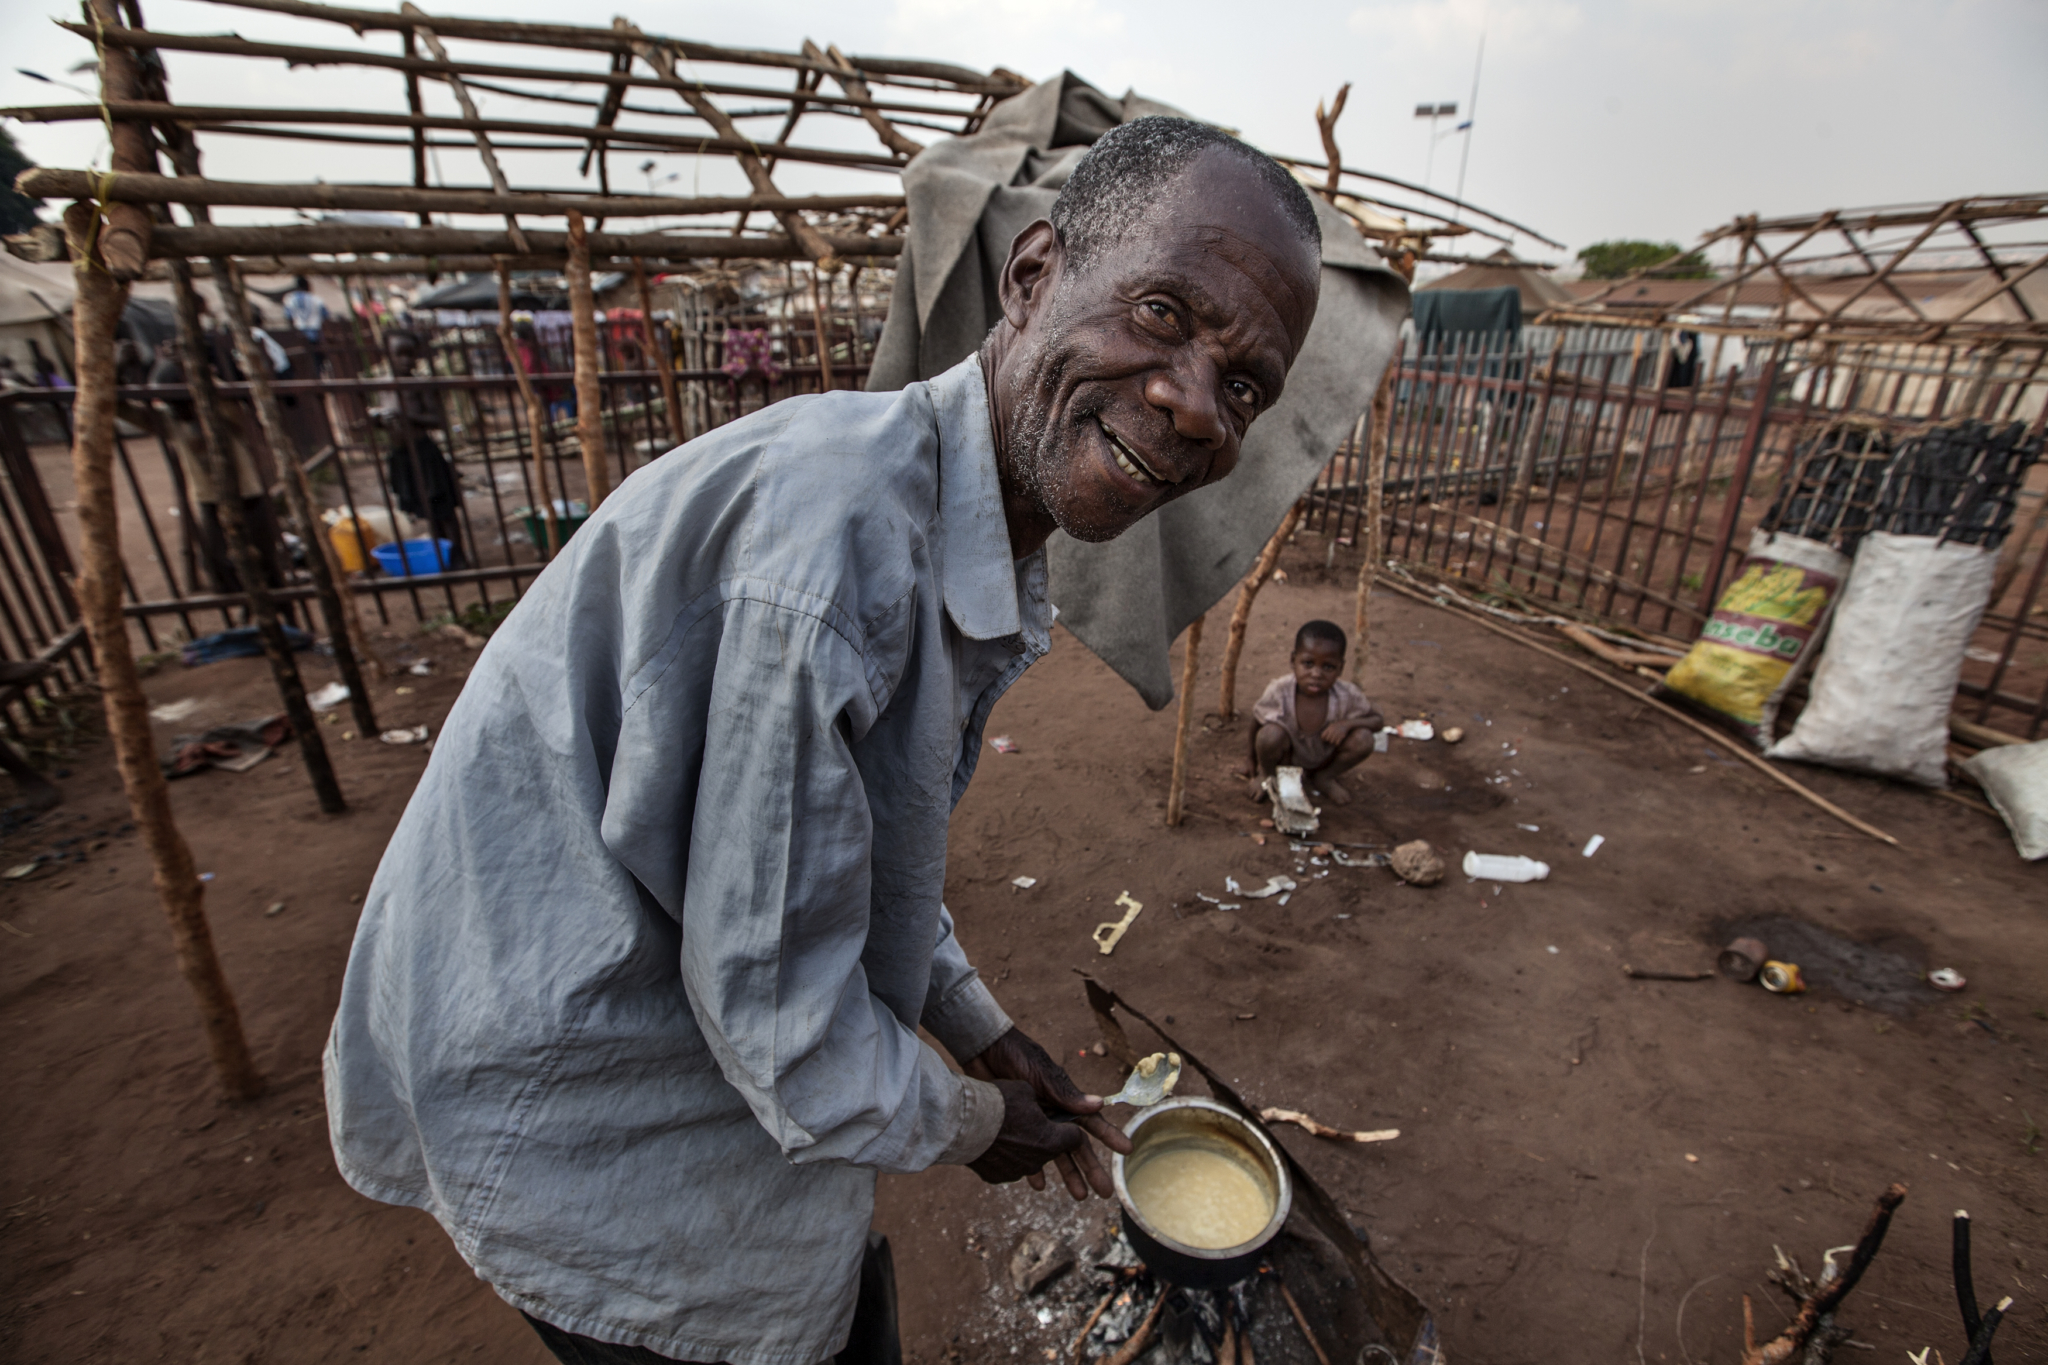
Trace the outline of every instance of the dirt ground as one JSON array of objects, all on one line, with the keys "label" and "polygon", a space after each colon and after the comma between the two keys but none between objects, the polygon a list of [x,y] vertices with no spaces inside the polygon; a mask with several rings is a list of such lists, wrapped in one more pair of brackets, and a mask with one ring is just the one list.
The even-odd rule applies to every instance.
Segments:
[{"label": "dirt ground", "polygon": [[[1461,745],[1400,741],[1366,766],[1354,805],[1325,811],[1324,838],[1532,854],[1556,869],[1540,884],[1403,886],[1385,871],[1298,864],[1229,775],[1246,737],[1213,715],[1225,604],[1212,613],[1185,827],[1161,827],[1173,729],[1069,636],[1000,703],[990,728],[1020,751],[988,754],[956,817],[947,893],[969,951],[1010,1012],[1095,1090],[1113,1087],[1075,971],[1088,970],[1163,1022],[1255,1103],[1297,1107],[1344,1128],[1400,1128],[1397,1141],[1362,1147],[1282,1133],[1400,1278],[1433,1309],[1452,1362],[1735,1361],[1745,1293],[1772,1332],[1787,1314],[1764,1278],[1776,1245],[1814,1270],[1823,1250],[1854,1241],[1875,1195],[1892,1179],[1912,1187],[1883,1251],[1842,1316],[1889,1363],[1929,1345],[1962,1356],[1948,1269],[1950,1212],[1974,1214],[1980,1299],[2015,1296],[1999,1360],[2048,1362],[2048,1085],[2048,867],[2021,864],[2000,824],[1980,811],[1872,780],[1802,771],[1812,786],[1901,839],[1894,850],[1848,830],[1647,708],[1449,613],[1382,593],[1368,690],[1392,718],[1426,714],[1468,732]],[[54,847],[72,858],[0,888],[0,1017],[12,1039],[0,1075],[14,1099],[0,1170],[7,1278],[0,1355],[19,1361],[546,1361],[519,1317],[470,1275],[428,1217],[358,1198],[333,1173],[317,1066],[361,893],[425,759],[421,750],[342,740],[346,715],[327,729],[352,812],[323,819],[290,749],[243,776],[212,772],[174,785],[177,814],[206,871],[214,933],[271,1092],[244,1107],[221,1104],[104,743],[70,757],[65,806],[7,838],[0,862],[11,867]],[[1044,1359],[1073,1338],[1075,1309],[1017,1303],[1006,1265],[1025,1227],[1097,1228],[1106,1211],[948,1169],[884,1180],[876,1224],[892,1238],[910,1361]],[[1622,968],[1700,969],[1736,923],[1768,923],[1812,946],[1853,940],[1871,970],[1790,998],[1727,982],[1632,981]],[[1350,620],[1349,573],[1309,540],[1254,615],[1239,697],[1255,698],[1302,619]],[[180,730],[275,710],[260,659],[155,676],[152,701],[202,700]],[[385,642],[436,664],[379,688],[385,724],[439,723],[472,656],[440,638]],[[1112,957],[1088,936],[1126,889],[1146,907]],[[1224,896],[1227,874],[1254,885],[1281,872],[1304,883],[1286,904]],[[1946,964],[1970,979],[1955,997],[1913,986],[1911,970]]]}]

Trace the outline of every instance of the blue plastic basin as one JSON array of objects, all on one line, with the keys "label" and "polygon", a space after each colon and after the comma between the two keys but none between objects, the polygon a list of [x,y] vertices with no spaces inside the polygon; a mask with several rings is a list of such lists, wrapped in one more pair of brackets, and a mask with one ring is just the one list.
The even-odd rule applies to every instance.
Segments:
[{"label": "blue plastic basin", "polygon": [[372,553],[383,573],[390,576],[427,575],[445,571],[452,562],[453,543],[447,539],[422,538],[403,541],[402,546],[389,542],[372,547]]}]

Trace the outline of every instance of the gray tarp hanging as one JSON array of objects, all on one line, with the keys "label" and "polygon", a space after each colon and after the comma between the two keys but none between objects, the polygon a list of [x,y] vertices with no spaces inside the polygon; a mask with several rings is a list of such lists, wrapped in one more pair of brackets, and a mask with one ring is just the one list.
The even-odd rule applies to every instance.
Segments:
[{"label": "gray tarp hanging", "polygon": [[[1173,638],[1237,584],[1292,502],[1303,493],[1368,406],[1408,310],[1408,289],[1336,210],[1315,199],[1325,238],[1318,312],[1280,403],[1250,429],[1238,469],[1224,482],[1176,501],[1113,541],[1091,546],[1056,532],[1048,548],[1051,591],[1065,625],[1158,710],[1174,697],[1168,651]],[[995,281],[1017,233],[1048,213],[1072,166],[1096,137],[1124,121],[1181,111],[1130,94],[1115,100],[1068,72],[999,104],[976,136],[937,142],[909,164],[903,178],[911,215],[891,306],[869,378],[870,390],[889,390],[940,373],[977,349],[999,316]]]}]

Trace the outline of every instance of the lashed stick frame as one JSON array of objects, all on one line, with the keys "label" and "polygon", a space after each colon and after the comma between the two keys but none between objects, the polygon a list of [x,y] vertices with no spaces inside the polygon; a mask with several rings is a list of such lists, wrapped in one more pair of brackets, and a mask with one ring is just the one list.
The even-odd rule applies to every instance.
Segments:
[{"label": "lashed stick frame", "polygon": [[[27,260],[71,261],[78,281],[74,460],[81,527],[76,591],[100,676],[116,757],[224,1095],[242,1101],[263,1090],[209,931],[191,853],[172,816],[120,600],[121,563],[111,470],[116,389],[112,340],[132,280],[172,278],[193,339],[193,278],[208,277],[223,292],[246,365],[251,352],[239,276],[277,271],[342,277],[471,269],[498,273],[502,300],[512,267],[568,269],[578,387],[593,418],[579,429],[590,469],[603,470],[593,386],[598,364],[588,274],[620,262],[643,283],[649,266],[688,272],[704,262],[808,259],[818,270],[891,262],[900,253],[903,198],[897,172],[920,146],[896,124],[972,134],[996,103],[1030,84],[1010,72],[843,55],[835,47],[792,53],[723,48],[645,33],[621,18],[608,28],[499,22],[285,0],[214,0],[224,5],[333,25],[356,35],[354,48],[148,31],[136,0],[86,0],[83,23],[64,26],[91,43],[102,86],[96,103],[0,110],[21,121],[105,123],[113,150],[111,170],[35,169],[24,177],[27,193],[72,201],[57,224],[6,239],[8,251]],[[162,52],[393,72],[405,82],[400,110],[193,106],[171,102]],[[409,185],[273,184],[211,181],[200,172],[200,139],[251,137],[394,149],[409,162]],[[733,156],[752,191],[742,196],[613,195],[607,157],[613,151]],[[597,172],[597,193],[513,184],[498,153],[562,151]],[[406,212],[415,225],[328,221],[253,226],[212,222],[214,207]],[[877,174],[873,194],[785,195],[771,177],[782,162]],[[602,87],[592,124],[493,116],[507,98],[562,106],[565,84]],[[288,655],[282,687],[328,811],[342,804]],[[791,144],[799,118],[843,117],[875,138],[873,150]],[[431,150],[444,147],[474,151],[488,171],[489,187],[430,186]],[[785,102],[782,133],[768,145],[748,137],[737,121],[762,114],[720,104],[734,95]],[[554,50],[553,64],[463,61],[448,42]],[[241,571],[273,656],[279,655],[274,610],[246,553]],[[456,95],[461,117],[428,113],[420,85],[438,80]],[[530,417],[535,398],[506,324],[500,332]],[[698,80],[699,65],[756,69],[751,79]],[[320,584],[329,630],[345,651],[348,627]],[[363,42],[373,32],[400,36],[402,56]],[[761,70],[796,79],[793,91],[759,84]],[[582,69],[568,54],[604,53],[604,68]],[[609,220],[652,222],[637,232],[604,231]],[[498,109],[481,111],[470,90],[490,89]],[[770,214],[775,230],[748,231],[747,217]],[[629,100],[650,91],[667,99],[659,108]],[[468,228],[445,220],[450,214],[489,220]],[[291,499],[302,530],[312,510]],[[561,541],[543,497],[551,546]]]}]

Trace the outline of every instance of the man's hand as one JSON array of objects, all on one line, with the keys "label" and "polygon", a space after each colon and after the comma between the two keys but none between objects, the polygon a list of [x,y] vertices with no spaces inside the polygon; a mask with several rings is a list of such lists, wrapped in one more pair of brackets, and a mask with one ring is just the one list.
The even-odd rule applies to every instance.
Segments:
[{"label": "man's hand", "polygon": [[[1013,1027],[980,1055],[968,1061],[963,1068],[970,1077],[996,1083],[1005,1095],[1005,1117],[996,1142],[969,1167],[990,1183],[1004,1183],[1024,1176],[1036,1190],[1046,1187],[1042,1168],[1049,1160],[1058,1167],[1065,1186],[1076,1201],[1085,1199],[1091,1186],[1102,1198],[1114,1197],[1113,1181],[1081,1133],[1085,1132],[1119,1153],[1131,1151],[1129,1140],[1101,1116],[1102,1099],[1083,1093],[1040,1045]],[[1045,1115],[1062,1112],[1081,1116],[1077,1122],[1054,1121]]]}]

